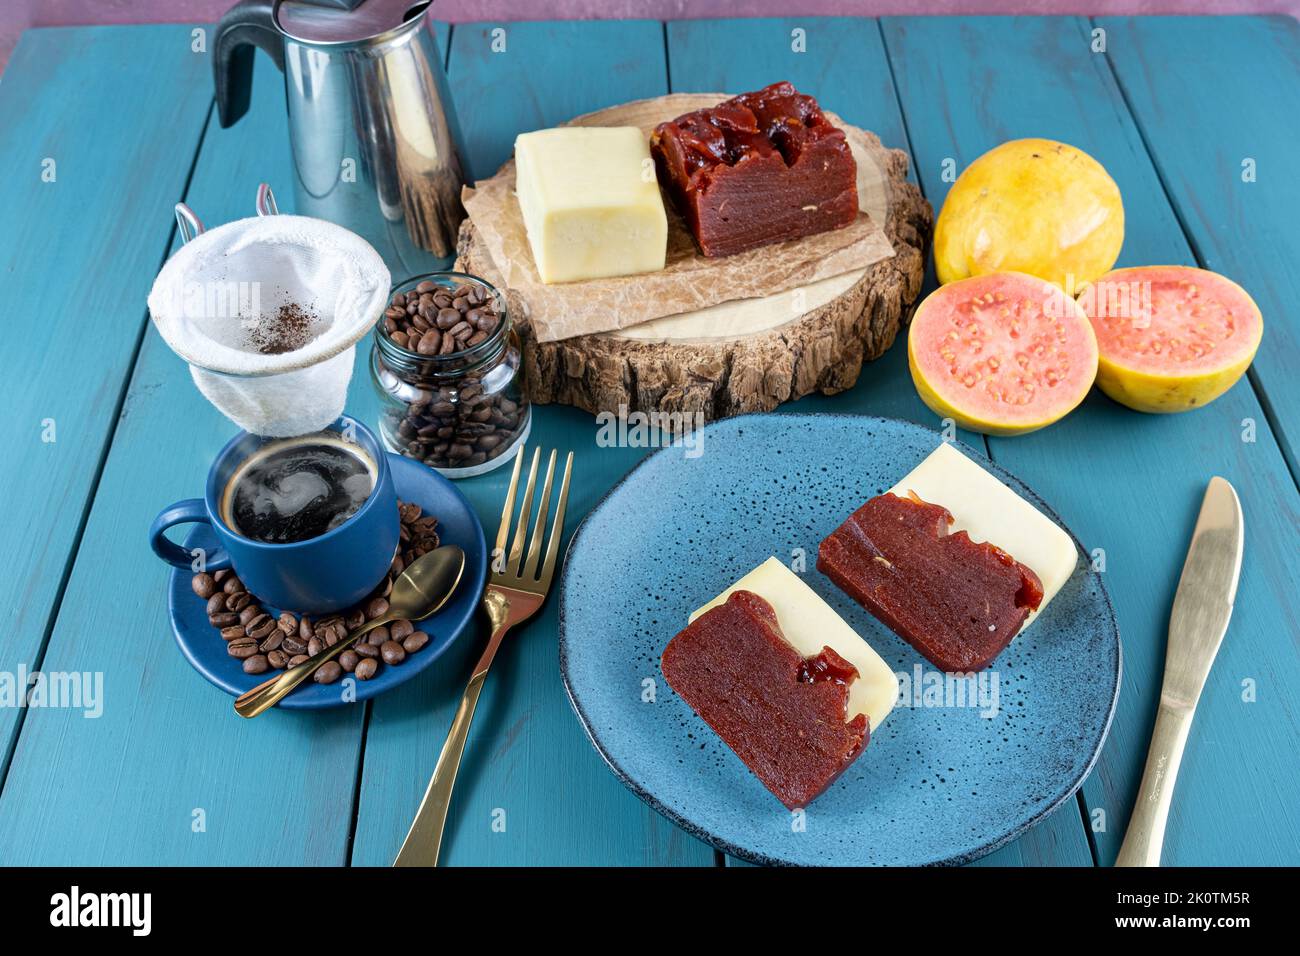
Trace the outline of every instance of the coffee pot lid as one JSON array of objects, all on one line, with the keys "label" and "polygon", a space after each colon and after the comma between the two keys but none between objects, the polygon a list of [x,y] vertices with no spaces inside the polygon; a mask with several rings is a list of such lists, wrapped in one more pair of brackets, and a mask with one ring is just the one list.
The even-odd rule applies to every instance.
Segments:
[{"label": "coffee pot lid", "polygon": [[429,0],[418,2],[414,0],[281,0],[276,6],[274,15],[276,24],[289,38],[307,43],[330,44],[360,43],[377,39],[423,16],[430,5]]}]

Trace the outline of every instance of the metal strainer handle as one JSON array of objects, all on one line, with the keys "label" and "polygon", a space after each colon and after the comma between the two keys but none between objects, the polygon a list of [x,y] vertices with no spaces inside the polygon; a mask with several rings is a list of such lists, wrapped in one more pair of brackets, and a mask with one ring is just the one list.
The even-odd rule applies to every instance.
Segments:
[{"label": "metal strainer handle", "polygon": [[177,225],[182,244],[187,243],[197,236],[205,231],[205,225],[189,206],[182,202],[178,202],[174,208]]},{"label": "metal strainer handle", "polygon": [[255,206],[258,216],[279,215],[278,206],[269,183],[262,182],[258,188]]},{"label": "metal strainer handle", "polygon": [[[187,243],[206,230],[204,223],[190,207],[183,202],[178,202],[174,208],[178,228],[182,243]],[[274,195],[269,184],[264,182],[259,184],[254,208],[259,216],[277,215],[279,211]]]}]

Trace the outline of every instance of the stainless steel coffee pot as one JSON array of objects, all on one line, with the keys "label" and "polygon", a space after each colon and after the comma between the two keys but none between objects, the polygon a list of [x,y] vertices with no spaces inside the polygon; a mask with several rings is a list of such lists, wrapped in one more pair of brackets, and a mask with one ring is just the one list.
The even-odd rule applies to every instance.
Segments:
[{"label": "stainless steel coffee pot", "polygon": [[457,229],[465,214],[459,197],[466,175],[459,146],[460,138],[428,3],[409,0],[245,0],[230,9],[219,23],[213,47],[216,102],[222,127],[233,125],[248,110],[255,47],[265,50],[284,74],[298,213],[332,221],[361,235],[377,249],[396,278],[436,269],[434,258],[454,255]]}]

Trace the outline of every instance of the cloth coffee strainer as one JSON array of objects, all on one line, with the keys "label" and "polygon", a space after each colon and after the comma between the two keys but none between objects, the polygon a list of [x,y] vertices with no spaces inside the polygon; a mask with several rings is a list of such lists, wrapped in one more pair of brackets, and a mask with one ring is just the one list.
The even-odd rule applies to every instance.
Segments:
[{"label": "cloth coffee strainer", "polygon": [[354,363],[355,345],[382,316],[387,300],[391,277],[379,254],[363,238],[326,220],[279,214],[268,185],[259,186],[255,215],[208,230],[184,203],[175,208],[184,245],[162,266],[147,300],[152,320],[167,345],[188,363],[197,389],[219,410],[245,431],[268,437],[290,437],[323,429],[342,413]]}]

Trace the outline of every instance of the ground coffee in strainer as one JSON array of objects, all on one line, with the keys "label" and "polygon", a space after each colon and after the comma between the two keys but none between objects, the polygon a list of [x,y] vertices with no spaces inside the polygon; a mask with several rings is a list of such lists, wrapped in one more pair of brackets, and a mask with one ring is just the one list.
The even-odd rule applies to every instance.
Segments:
[{"label": "ground coffee in strainer", "polygon": [[343,409],[357,341],[365,335],[383,312],[390,283],[389,273],[378,253],[356,234],[323,220],[289,215],[269,215],[238,220],[197,235],[170,258],[157,277],[148,300],[152,320],[169,347],[188,362],[197,388],[224,414],[246,431],[270,437],[287,437],[317,431],[334,421]]}]

